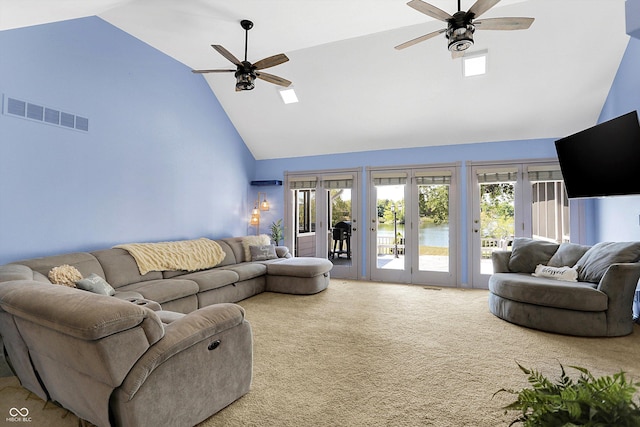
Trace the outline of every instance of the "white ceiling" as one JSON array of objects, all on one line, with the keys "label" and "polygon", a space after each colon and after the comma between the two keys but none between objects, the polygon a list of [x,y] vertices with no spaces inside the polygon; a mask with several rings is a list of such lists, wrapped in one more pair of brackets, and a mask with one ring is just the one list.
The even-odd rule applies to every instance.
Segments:
[{"label": "white ceiling", "polygon": [[[446,26],[409,7],[401,0],[0,0],[0,30],[95,15],[194,69],[234,68],[229,62],[211,48],[210,44],[221,44],[241,60],[244,54],[244,32],[238,21],[250,18],[255,26],[249,33],[248,59],[252,62],[279,53],[285,53],[291,61],[264,71],[291,80],[301,102],[284,106],[276,90],[280,87],[258,79],[253,91],[236,92],[233,74],[192,75],[194,79],[204,77],[256,159],[265,159],[421,146],[561,137],[595,125],[629,39],[625,32],[625,0],[503,0],[482,17],[523,16],[536,18],[530,29],[521,31],[476,31],[473,52],[486,49],[489,53],[488,75],[463,79],[461,59],[452,60],[443,35],[398,52],[393,46]],[[432,4],[452,14],[457,8],[457,0],[430,0]],[[474,0],[462,0],[462,10],[468,10]]]}]

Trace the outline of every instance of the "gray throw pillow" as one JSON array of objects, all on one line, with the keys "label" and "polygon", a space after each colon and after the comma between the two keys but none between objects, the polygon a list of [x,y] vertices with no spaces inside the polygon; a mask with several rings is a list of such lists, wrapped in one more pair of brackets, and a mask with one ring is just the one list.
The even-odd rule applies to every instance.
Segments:
[{"label": "gray throw pillow", "polygon": [[115,292],[114,288],[101,277],[95,273],[91,273],[88,277],[78,281],[76,283],[77,288],[81,289],[95,293],[104,295],[113,296]]},{"label": "gray throw pillow", "polygon": [[249,247],[251,255],[251,261],[261,261],[278,258],[277,253],[276,255],[275,245],[258,245],[260,246],[251,245]]},{"label": "gray throw pillow", "polygon": [[560,245],[556,243],[520,237],[513,240],[512,251],[508,266],[511,272],[526,273],[533,273],[538,264],[546,265]]},{"label": "gray throw pillow", "polygon": [[578,280],[586,282],[599,283],[609,266],[614,263],[630,263],[640,261],[640,242],[601,242],[590,248],[578,261],[575,266],[578,271]]},{"label": "gray throw pillow", "polygon": [[547,265],[553,267],[573,267],[577,262],[590,248],[589,246],[566,242],[561,244],[558,249],[549,261]]}]

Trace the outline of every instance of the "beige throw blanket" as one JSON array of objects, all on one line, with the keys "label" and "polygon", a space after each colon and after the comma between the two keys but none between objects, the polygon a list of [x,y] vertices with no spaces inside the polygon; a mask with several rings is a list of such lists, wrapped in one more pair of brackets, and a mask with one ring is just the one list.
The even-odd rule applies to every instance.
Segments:
[{"label": "beige throw blanket", "polygon": [[135,243],[118,245],[114,247],[127,250],[135,260],[142,276],[150,271],[172,271],[176,270],[193,271],[211,268],[223,261],[225,257],[225,253],[218,243],[209,239],[202,238],[193,240],[153,243]]}]

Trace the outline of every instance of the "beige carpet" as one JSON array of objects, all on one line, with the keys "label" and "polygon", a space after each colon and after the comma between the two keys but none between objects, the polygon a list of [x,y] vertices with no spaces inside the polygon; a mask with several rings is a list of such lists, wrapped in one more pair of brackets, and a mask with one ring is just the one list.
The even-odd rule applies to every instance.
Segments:
[{"label": "beige carpet", "polygon": [[[492,394],[500,388],[520,388],[527,385],[526,379],[516,366],[516,361],[555,377],[559,370],[558,363],[588,367],[595,375],[609,375],[624,369],[632,379],[640,380],[640,326],[628,337],[601,339],[569,337],[530,330],[504,322],[487,312],[487,291],[436,288],[419,286],[333,280],[326,291],[312,296],[299,296],[265,293],[241,302],[254,331],[254,375],[251,392],[203,423],[200,427],[235,426],[474,426],[507,426],[515,414],[505,416],[501,407],[512,400],[505,394],[492,399]],[[72,415],[40,408],[35,399],[26,404],[34,421],[31,425],[68,426]],[[9,400],[10,396],[0,394],[1,412],[13,406],[20,407],[21,401]],[[10,379],[0,379],[0,389],[6,382]],[[0,424],[7,414],[1,413]]]}]

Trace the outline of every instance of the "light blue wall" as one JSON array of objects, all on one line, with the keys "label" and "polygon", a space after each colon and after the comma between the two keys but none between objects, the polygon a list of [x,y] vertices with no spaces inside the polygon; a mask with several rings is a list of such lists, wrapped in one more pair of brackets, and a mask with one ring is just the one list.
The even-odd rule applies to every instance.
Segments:
[{"label": "light blue wall", "polygon": [[[599,199],[595,200],[597,241],[640,241],[640,196],[622,196]],[[636,38],[631,38],[628,45],[598,122],[603,122],[635,110],[640,110],[640,59],[640,40]],[[636,20],[640,20],[640,16],[636,16]],[[638,159],[639,169],[640,171],[640,159]]]},{"label": "light blue wall", "polygon": [[0,114],[0,264],[29,257],[81,250],[98,249],[125,242],[242,235],[247,231],[246,217],[249,182],[252,178],[255,161],[203,78],[192,74],[187,67],[96,17],[92,17],[0,32],[0,94],[60,109],[89,118],[89,132],[80,132]]}]

